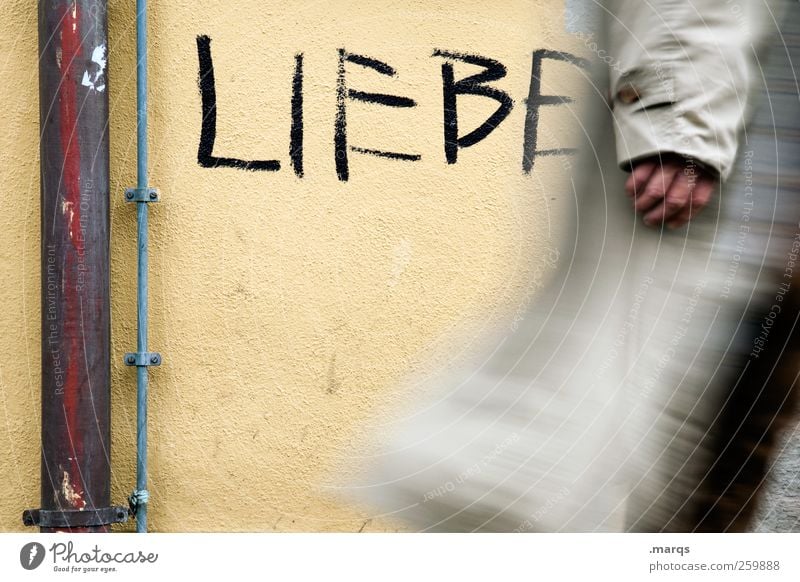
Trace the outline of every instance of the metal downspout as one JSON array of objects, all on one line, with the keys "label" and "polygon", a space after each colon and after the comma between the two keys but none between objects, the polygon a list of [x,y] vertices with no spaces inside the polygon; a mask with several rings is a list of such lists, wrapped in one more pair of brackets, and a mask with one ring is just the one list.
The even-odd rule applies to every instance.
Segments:
[{"label": "metal downspout", "polygon": [[38,4],[39,40],[41,207],[41,345],[42,354],[41,399],[42,424],[41,507],[23,512],[24,525],[39,526],[42,532],[106,532],[111,524],[127,520],[127,508],[110,506],[110,316],[109,281],[109,163],[107,61],[107,3],[100,0],[41,0]]}]

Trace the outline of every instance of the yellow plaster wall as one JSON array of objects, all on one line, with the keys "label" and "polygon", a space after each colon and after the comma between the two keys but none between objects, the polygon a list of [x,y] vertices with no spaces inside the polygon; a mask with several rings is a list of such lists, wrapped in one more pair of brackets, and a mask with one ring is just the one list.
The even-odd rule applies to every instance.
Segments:
[{"label": "yellow plaster wall", "polygon": [[[578,41],[564,32],[563,2],[546,0],[378,1],[152,0],[151,5],[151,184],[161,189],[163,201],[151,210],[151,349],[162,352],[166,363],[153,371],[150,407],[151,526],[154,531],[391,531],[403,526],[337,499],[329,487],[362,456],[401,403],[416,395],[398,388],[403,377],[438,364],[425,356],[452,329],[468,330],[461,340],[465,346],[484,328],[528,301],[548,263],[549,238],[559,227],[557,185],[570,169],[561,158],[540,159],[530,177],[521,173],[523,128],[533,49],[544,48],[581,52]],[[26,0],[2,0],[7,25],[0,33],[0,101],[4,107],[0,140],[0,464],[4,492],[0,504],[0,531],[21,530],[21,509],[39,506],[39,213],[36,7]],[[113,498],[122,503],[135,481],[135,378],[120,357],[135,345],[135,214],[119,194],[135,182],[135,70],[133,0],[109,2],[112,192],[112,412]],[[430,56],[435,48],[490,56],[508,66],[508,76],[494,84],[511,94],[516,106],[508,119],[485,141],[461,152],[458,164],[446,165],[443,152],[441,59]],[[395,80],[349,66],[349,82],[361,89],[406,95],[418,101],[415,110],[356,104],[348,107],[351,144],[422,154],[422,162],[400,162],[352,154],[350,181],[336,180],[333,146],[338,48],[388,61],[399,71]],[[216,155],[283,161],[280,173],[200,168],[196,161],[201,119],[196,38],[200,33],[213,38],[219,116]],[[294,177],[288,159],[293,55],[305,54],[305,179]],[[572,124],[567,110],[542,109],[540,147],[569,146]],[[542,92],[572,94],[579,75],[569,65],[546,64]],[[459,100],[462,126],[468,130],[490,114],[495,103],[479,97]],[[459,76],[473,71],[457,65]]]}]

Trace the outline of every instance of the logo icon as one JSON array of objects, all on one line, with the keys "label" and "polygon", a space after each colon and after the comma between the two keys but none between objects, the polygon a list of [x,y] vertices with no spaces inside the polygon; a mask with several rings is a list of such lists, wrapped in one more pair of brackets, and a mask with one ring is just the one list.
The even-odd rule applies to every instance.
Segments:
[{"label": "logo icon", "polygon": [[45,549],[43,545],[37,542],[30,542],[23,546],[20,552],[20,562],[23,568],[27,570],[33,570],[41,565],[45,557]]}]

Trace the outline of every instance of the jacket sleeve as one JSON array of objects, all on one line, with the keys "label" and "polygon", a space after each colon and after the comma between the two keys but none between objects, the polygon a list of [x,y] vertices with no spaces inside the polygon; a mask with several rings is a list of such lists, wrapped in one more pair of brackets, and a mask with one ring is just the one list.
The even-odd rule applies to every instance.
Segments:
[{"label": "jacket sleeve", "polygon": [[760,74],[759,52],[770,11],[764,0],[737,0],[736,4],[718,0],[607,0],[604,4],[608,52],[617,63],[610,72],[610,102],[613,112],[618,163],[626,170],[637,160],[661,152],[674,152],[688,156],[717,171],[722,179],[729,177],[737,148],[738,135],[748,110],[750,87]]}]

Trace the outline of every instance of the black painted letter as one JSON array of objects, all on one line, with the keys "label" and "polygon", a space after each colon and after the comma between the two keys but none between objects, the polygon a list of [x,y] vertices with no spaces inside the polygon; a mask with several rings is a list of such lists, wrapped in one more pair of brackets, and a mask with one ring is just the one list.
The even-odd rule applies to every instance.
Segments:
[{"label": "black painted letter", "polygon": [[296,175],[302,178],[304,174],[303,167],[303,140],[304,136],[303,121],[303,53],[295,55],[295,71],[293,79],[292,93],[291,112],[290,153],[290,159]]},{"label": "black painted letter", "polygon": [[216,138],[216,96],[214,70],[211,52],[211,39],[207,36],[198,36],[197,41],[199,68],[199,85],[202,101],[202,119],[201,134],[198,152],[198,162],[200,166],[208,168],[227,167],[236,168],[253,171],[280,171],[280,162],[276,160],[258,160],[248,161],[234,158],[216,157],[213,154],[214,145]]},{"label": "black painted letter", "polygon": [[[443,57],[448,60],[442,66],[444,113],[444,145],[447,164],[456,164],[459,149],[473,146],[487,137],[509,114],[513,107],[513,101],[509,95],[503,91],[485,84],[500,79],[506,76],[506,67],[498,61],[477,55],[459,54],[435,49],[433,56]],[[499,107],[483,124],[463,137],[459,137],[457,99],[459,94],[471,94],[490,98],[499,102]],[[484,68],[484,71],[457,81],[455,80],[453,63],[454,59]]]},{"label": "black painted letter", "polygon": [[533,52],[531,79],[527,104],[527,110],[525,123],[522,167],[525,174],[529,174],[533,168],[536,155],[542,155],[546,156],[575,154],[575,150],[571,148],[561,148],[536,151],[537,144],[539,117],[539,108],[544,105],[556,105],[569,103],[574,100],[567,96],[540,95],[542,64],[544,59],[561,60],[588,69],[589,62],[570,53],[541,49]]},{"label": "black painted letter", "polygon": [[414,154],[398,153],[352,146],[348,148],[346,104],[348,99],[362,102],[379,104],[391,107],[411,108],[417,105],[413,99],[399,96],[379,93],[369,93],[347,88],[345,63],[349,62],[363,67],[372,69],[381,74],[392,77],[397,75],[396,70],[388,64],[370,57],[348,53],[343,49],[339,49],[339,56],[337,92],[337,114],[335,124],[335,160],[338,179],[346,182],[349,178],[349,164],[348,155],[349,151],[391,159],[409,161],[419,161],[422,156]]}]

